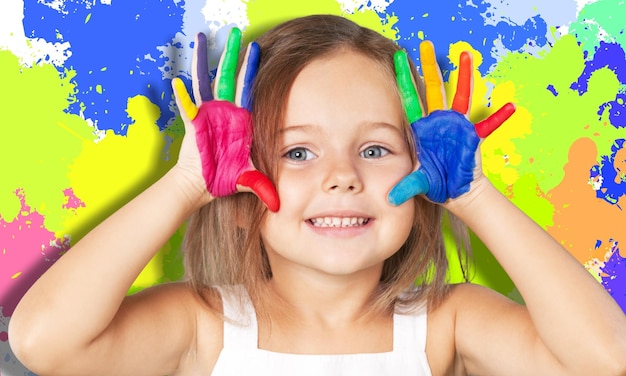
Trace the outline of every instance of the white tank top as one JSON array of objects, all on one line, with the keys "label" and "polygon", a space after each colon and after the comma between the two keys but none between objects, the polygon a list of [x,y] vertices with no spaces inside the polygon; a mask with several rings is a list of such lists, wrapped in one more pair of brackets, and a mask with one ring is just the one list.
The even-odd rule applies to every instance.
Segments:
[{"label": "white tank top", "polygon": [[[393,314],[393,350],[389,352],[377,353],[329,355],[309,355],[280,353],[258,349],[258,328],[254,308],[246,292],[240,288],[219,288],[222,297],[225,316],[234,322],[224,321],[224,332],[223,347],[212,373],[213,376],[231,375],[280,376],[284,375],[313,376],[340,375],[357,375],[361,376],[374,375],[394,375],[432,376],[425,353],[427,325],[426,307],[413,314]],[[245,310],[243,313],[237,303],[240,298],[239,294],[243,294],[245,301]],[[232,322],[244,324],[239,325]]]}]

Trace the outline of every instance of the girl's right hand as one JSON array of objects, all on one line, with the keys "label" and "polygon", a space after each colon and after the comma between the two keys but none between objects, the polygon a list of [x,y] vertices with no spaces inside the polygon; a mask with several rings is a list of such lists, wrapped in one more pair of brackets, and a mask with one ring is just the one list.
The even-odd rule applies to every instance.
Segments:
[{"label": "girl's right hand", "polygon": [[255,193],[271,211],[279,211],[279,199],[274,186],[268,178],[254,167],[250,159],[253,126],[250,113],[252,84],[256,75],[260,53],[258,45],[254,42],[249,45],[237,85],[235,77],[241,37],[241,31],[235,28],[230,31],[226,47],[219,64],[214,87],[215,97],[212,93],[207,59],[206,36],[200,32],[196,37],[192,68],[192,77],[194,96],[200,102],[197,106],[191,99],[183,82],[176,77],[172,82],[176,102],[185,125],[185,133],[177,165],[191,183],[209,195],[207,202],[216,197],[221,197],[244,191]]}]

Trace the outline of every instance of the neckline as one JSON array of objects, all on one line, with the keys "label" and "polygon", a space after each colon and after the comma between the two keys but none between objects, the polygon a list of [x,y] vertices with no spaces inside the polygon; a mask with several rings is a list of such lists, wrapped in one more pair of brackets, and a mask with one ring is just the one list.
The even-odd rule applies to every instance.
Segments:
[{"label": "neckline", "polygon": [[[405,349],[419,349],[425,352],[425,339],[426,317],[425,305],[413,314],[405,314],[394,312],[392,318],[393,322],[392,327],[392,347],[391,351],[358,353],[324,354],[307,354],[279,352],[260,348],[258,344],[258,324],[255,309],[249,296],[243,286],[219,287],[223,303],[225,320],[224,325],[224,348],[234,346],[264,353],[291,357],[296,356],[308,357],[312,356],[321,357],[343,357],[376,356],[387,356]],[[420,326],[424,327],[424,338],[418,340]]]}]

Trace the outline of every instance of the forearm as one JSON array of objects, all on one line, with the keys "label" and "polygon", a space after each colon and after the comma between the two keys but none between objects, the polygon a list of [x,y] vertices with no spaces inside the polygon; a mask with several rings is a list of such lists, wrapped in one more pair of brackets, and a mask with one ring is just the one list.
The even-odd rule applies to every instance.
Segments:
[{"label": "forearm", "polygon": [[[521,293],[539,337],[562,364],[574,366],[590,361],[587,366],[619,354],[623,355],[626,350],[626,318],[617,304],[577,261],[568,253],[547,233],[495,189],[485,178],[475,188],[469,198],[463,203],[452,202],[448,208],[469,226],[491,251],[509,275]],[[617,353],[611,355],[607,348]]]},{"label": "forearm", "polygon": [[185,187],[184,179],[175,167],[158,181],[94,229],[52,266],[32,287],[23,298],[16,309],[11,322],[11,333],[19,333],[16,337],[26,336],[25,342],[35,341],[48,349],[58,345],[59,338],[69,347],[86,345],[100,334],[112,321],[128,289],[142,269],[167,240],[180,226],[190,213],[198,207],[202,196]]}]

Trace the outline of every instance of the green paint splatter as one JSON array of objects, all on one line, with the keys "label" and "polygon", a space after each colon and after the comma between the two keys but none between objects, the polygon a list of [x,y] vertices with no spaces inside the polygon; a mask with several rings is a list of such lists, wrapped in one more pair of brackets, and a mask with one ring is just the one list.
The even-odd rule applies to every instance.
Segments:
[{"label": "green paint splatter", "polygon": [[625,14],[626,10],[626,2],[623,0],[604,0],[591,3],[586,5],[579,13],[577,21],[572,23],[569,28],[569,33],[575,35],[582,46],[583,50],[591,52],[591,57],[600,41],[615,42],[622,45],[626,45],[626,34],[624,34],[624,18],[617,15]]},{"label": "green paint splatter", "polygon": [[[614,99],[620,85],[614,73],[606,68],[595,72],[590,79],[588,92],[582,95],[570,88],[571,83],[578,79],[584,68],[583,52],[573,35],[567,35],[558,40],[551,49],[538,58],[525,54],[512,54],[506,57],[487,78],[496,85],[513,83],[515,90],[515,103],[531,115],[531,132],[520,138],[511,140],[515,145],[517,155],[524,156],[516,167],[520,176],[528,174],[536,177],[539,189],[543,192],[548,192],[559,184],[564,176],[563,166],[567,163],[569,146],[576,140],[583,137],[589,137],[595,141],[599,150],[607,150],[620,133],[604,119],[599,119],[597,113],[600,105]],[[548,88],[550,84],[559,95],[554,95]],[[490,179],[499,179],[490,175]]]},{"label": "green paint splatter", "polygon": [[67,70],[61,75],[53,65],[36,65],[30,68],[22,66],[17,57],[8,51],[0,51],[0,69],[3,73],[3,90],[0,90],[0,111],[2,118],[0,129],[0,158],[2,162],[0,184],[0,215],[6,220],[10,221],[18,215],[20,204],[14,192],[19,188],[23,188],[29,204],[45,217],[45,228],[55,232],[62,228],[64,217],[70,214],[62,208],[66,200],[62,190],[69,188],[68,165],[81,151],[83,142],[94,140],[93,130],[78,116],[65,113],[76,88],[71,82],[76,72]]},{"label": "green paint splatter", "polygon": [[398,19],[396,16],[388,16],[383,20],[376,12],[369,10],[357,10],[352,13],[347,13],[342,10],[340,4],[334,0],[303,1],[295,2],[292,0],[249,0],[247,4],[247,13],[250,25],[245,32],[245,40],[246,42],[254,39],[278,24],[296,18],[316,14],[328,14],[342,16],[355,22],[360,25],[376,31],[390,39],[394,40],[398,40],[397,31],[394,26]]}]

